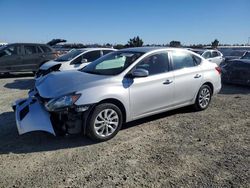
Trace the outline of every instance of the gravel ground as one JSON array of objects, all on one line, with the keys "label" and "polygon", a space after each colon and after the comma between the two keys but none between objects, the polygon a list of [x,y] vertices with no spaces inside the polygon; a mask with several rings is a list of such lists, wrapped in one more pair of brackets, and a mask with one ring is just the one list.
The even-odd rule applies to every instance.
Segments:
[{"label": "gravel ground", "polygon": [[194,112],[188,107],[154,116],[124,125],[124,127],[115,138],[107,142],[95,143],[86,138],[80,136],[54,137],[48,134],[40,132],[29,133],[25,135],[19,136],[16,129],[14,115],[10,106],[11,102],[18,98],[25,97],[33,84],[32,75],[19,75],[23,77],[0,78],[0,187],[111,187],[250,187],[250,177],[249,173],[250,163],[250,88],[228,85],[223,86],[222,91],[214,97],[210,107],[202,112]]}]

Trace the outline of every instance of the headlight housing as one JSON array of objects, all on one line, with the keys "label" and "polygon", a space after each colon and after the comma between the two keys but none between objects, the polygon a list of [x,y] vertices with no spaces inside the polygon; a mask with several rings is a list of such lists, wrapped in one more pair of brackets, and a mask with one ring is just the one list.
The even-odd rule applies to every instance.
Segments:
[{"label": "headlight housing", "polygon": [[49,111],[59,111],[63,109],[71,106],[80,98],[81,94],[70,94],[72,95],[68,95],[60,97],[55,99],[51,99],[47,104],[45,104],[46,109]]}]

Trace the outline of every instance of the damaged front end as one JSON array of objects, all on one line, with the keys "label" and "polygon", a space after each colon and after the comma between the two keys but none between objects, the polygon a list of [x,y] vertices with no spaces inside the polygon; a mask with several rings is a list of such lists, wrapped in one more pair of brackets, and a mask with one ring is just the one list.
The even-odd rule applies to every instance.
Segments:
[{"label": "damaged front end", "polygon": [[[28,132],[37,131],[44,131],[55,135],[76,134],[80,133],[85,132],[85,126],[88,112],[91,106],[92,105],[78,106],[74,105],[74,103],[79,97],[77,98],[78,95],[69,95],[61,97],[54,99],[42,98],[36,90],[30,90],[28,99],[21,99],[16,101],[12,106],[15,112],[17,128],[20,135]],[[69,97],[69,96],[72,96],[72,102]]]}]

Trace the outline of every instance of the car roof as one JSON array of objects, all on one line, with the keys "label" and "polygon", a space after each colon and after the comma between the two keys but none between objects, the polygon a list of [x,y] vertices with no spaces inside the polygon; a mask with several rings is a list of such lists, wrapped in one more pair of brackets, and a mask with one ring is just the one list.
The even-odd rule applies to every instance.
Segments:
[{"label": "car roof", "polygon": [[186,48],[187,50],[196,51],[204,51],[208,49],[193,48]]},{"label": "car roof", "polygon": [[229,60],[229,62],[240,62],[250,64],[250,60],[248,59],[231,59],[233,60]]},{"label": "car roof", "polygon": [[74,48],[72,49],[85,51],[100,50],[109,50],[116,51],[116,49],[110,48]]},{"label": "car roof", "polygon": [[10,43],[5,46],[14,45],[42,45],[49,46],[47,44],[37,43]]},{"label": "car roof", "polygon": [[139,52],[146,53],[159,50],[180,50],[187,51],[187,50],[183,48],[179,48],[163,47],[134,47],[132,48],[127,48],[119,50],[121,51],[126,51],[135,52]]}]

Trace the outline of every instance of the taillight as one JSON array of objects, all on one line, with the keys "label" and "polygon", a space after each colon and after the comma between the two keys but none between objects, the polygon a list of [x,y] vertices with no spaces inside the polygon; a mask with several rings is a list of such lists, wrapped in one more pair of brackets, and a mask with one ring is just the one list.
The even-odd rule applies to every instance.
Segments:
[{"label": "taillight", "polygon": [[216,70],[220,75],[222,71],[220,67],[215,67]]}]

